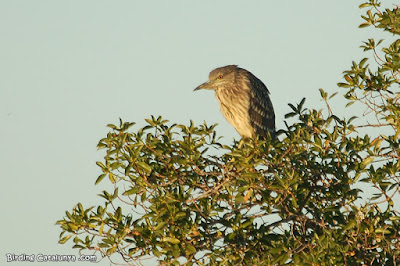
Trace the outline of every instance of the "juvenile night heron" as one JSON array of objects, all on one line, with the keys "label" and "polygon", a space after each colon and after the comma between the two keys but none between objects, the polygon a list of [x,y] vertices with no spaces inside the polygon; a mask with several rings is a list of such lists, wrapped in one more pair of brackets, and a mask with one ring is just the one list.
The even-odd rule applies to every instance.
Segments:
[{"label": "juvenile night heron", "polygon": [[268,131],[272,135],[270,136],[275,137],[275,116],[273,106],[269,96],[269,92],[264,83],[250,72],[235,65],[228,65],[223,67],[217,68],[210,72],[208,81],[197,87],[194,91],[202,89],[214,90],[222,113],[228,122],[231,123],[240,135],[245,138],[253,138],[257,136],[264,137]]}]

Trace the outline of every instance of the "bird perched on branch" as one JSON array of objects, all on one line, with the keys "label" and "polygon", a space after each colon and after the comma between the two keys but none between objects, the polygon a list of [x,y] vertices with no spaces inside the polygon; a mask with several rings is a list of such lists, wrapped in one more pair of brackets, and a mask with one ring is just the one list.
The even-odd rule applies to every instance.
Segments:
[{"label": "bird perched on branch", "polygon": [[210,72],[208,81],[198,86],[194,91],[202,89],[213,90],[220,104],[220,108],[222,113],[228,122],[231,123],[240,135],[245,138],[264,137],[269,132],[272,137],[275,138],[275,116],[273,106],[269,96],[269,92],[264,83],[250,72],[235,65],[228,65],[223,67],[217,68]]}]

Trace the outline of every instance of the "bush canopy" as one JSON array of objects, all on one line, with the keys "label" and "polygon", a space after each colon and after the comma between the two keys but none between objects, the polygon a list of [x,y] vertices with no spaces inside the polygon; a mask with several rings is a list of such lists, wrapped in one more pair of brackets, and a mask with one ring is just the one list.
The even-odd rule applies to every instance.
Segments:
[{"label": "bush canopy", "polygon": [[[133,130],[134,123],[120,121],[119,125],[108,125],[111,129],[107,136],[99,141],[98,148],[105,151],[104,161],[97,163],[102,172],[95,182],[108,182],[110,189],[101,193],[103,203],[86,209],[80,202],[57,223],[61,227],[60,244],[72,240],[75,248],[82,250],[93,250],[112,261],[118,254],[126,262],[136,264],[147,258],[155,258],[159,264],[185,264],[189,265],[216,264],[311,264],[315,265],[338,264],[396,265],[400,263],[400,225],[399,221],[400,177],[400,108],[399,99],[400,39],[391,42],[371,39],[363,42],[362,49],[370,56],[351,64],[339,86],[349,107],[353,104],[366,111],[353,117],[338,118],[328,104],[332,96],[320,89],[321,98],[326,102],[326,108],[319,110],[305,107],[305,98],[297,104],[289,104],[292,111],[286,115],[286,128],[280,130],[277,140],[239,140],[230,145],[221,144],[214,125],[184,125],[172,124],[160,117],[151,117],[143,128]],[[378,2],[371,0],[359,7],[368,9],[360,28],[371,26],[383,30],[396,37],[400,34],[400,11],[398,7],[382,10]]]}]

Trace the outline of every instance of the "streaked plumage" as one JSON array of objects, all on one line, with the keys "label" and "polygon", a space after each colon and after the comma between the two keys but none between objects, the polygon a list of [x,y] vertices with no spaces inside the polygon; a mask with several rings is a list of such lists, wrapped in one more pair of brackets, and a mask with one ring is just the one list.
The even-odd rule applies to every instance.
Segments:
[{"label": "streaked plumage", "polygon": [[220,104],[220,108],[227,121],[232,124],[241,136],[247,138],[253,138],[256,136],[265,136],[268,131],[274,138],[275,134],[275,116],[272,103],[269,97],[269,92],[264,83],[247,70],[240,68],[235,65],[229,65],[223,67],[217,68],[210,72],[208,81],[199,86],[194,90],[205,89],[214,90],[217,98]]}]

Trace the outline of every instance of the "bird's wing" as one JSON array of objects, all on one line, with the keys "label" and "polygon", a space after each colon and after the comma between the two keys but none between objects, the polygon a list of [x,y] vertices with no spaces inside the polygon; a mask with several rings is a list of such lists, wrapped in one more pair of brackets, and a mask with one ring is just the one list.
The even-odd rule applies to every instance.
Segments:
[{"label": "bird's wing", "polygon": [[249,115],[251,123],[254,128],[256,135],[263,136],[268,132],[274,137],[275,133],[275,115],[272,103],[269,96],[269,92],[267,88],[262,81],[253,75],[254,78],[250,79],[250,98]]}]

